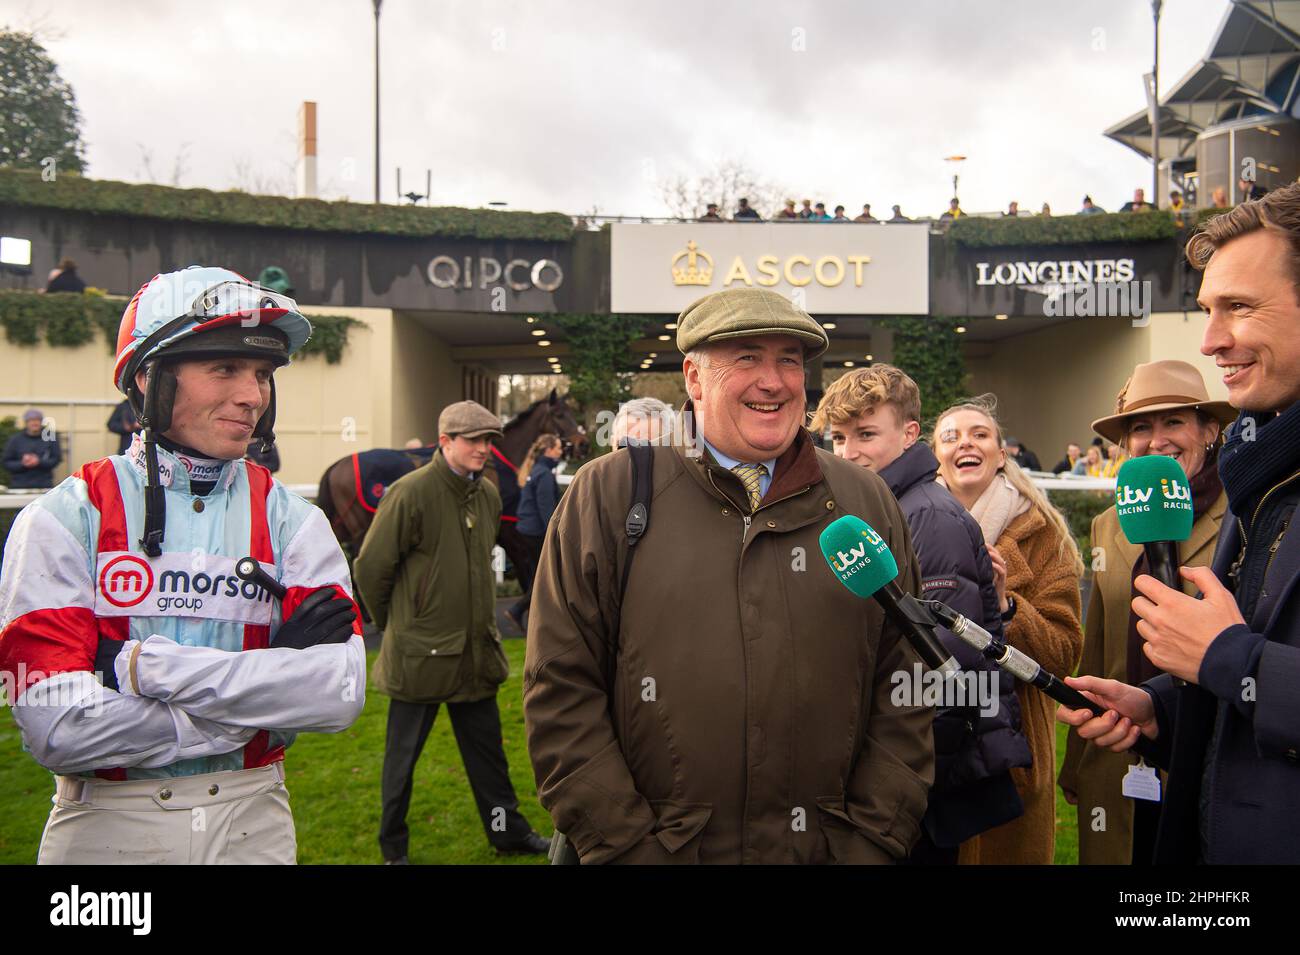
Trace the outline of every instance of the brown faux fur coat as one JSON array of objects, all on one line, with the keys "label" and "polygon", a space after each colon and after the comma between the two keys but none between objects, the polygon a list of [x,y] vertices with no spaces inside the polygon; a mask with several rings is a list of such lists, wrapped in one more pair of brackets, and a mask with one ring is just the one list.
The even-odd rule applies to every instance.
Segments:
[{"label": "brown faux fur coat", "polygon": [[[1073,565],[1072,547],[1061,553],[1059,533],[1033,506],[1009,524],[996,544],[1007,565],[1007,593],[1016,600],[1016,613],[1006,627],[1007,640],[1058,677],[1074,673],[1083,647],[1079,580]],[[1031,747],[1033,766],[1010,770],[1026,808],[1023,816],[965,842],[960,848],[960,864],[1052,864],[1054,852],[1055,820],[1055,702],[1033,687],[1023,684],[1016,687],[1021,707],[1024,733]]]}]

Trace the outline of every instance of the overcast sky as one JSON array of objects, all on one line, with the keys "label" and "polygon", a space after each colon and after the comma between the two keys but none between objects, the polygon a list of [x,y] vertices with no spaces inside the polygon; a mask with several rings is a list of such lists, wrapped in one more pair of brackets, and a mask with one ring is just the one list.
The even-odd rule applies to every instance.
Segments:
[{"label": "overcast sky", "polygon": [[[1076,211],[1084,191],[1112,210],[1150,180],[1150,165],[1101,131],[1145,105],[1140,79],[1152,60],[1149,0],[915,0],[672,2],[637,0],[384,0],[381,25],[383,196],[395,200],[394,166],[403,167],[403,189],[423,190],[426,169],[432,168],[434,204],[479,206],[497,199],[516,209],[663,215],[662,181],[736,159],[797,197],[846,204],[852,216],[868,200],[878,215],[897,201],[907,213],[938,215],[951,192],[947,155],[964,154],[960,196],[969,211],[1001,209],[1011,198],[1036,211],[1045,200],[1059,213]],[[179,162],[181,186],[292,188],[298,109],[304,99],[318,102],[321,194],[369,201],[373,194],[373,10],[371,0],[154,0],[0,0],[0,24],[39,28],[82,110],[91,177],[144,181],[171,182]],[[1164,0],[1160,89],[1167,90],[1205,53],[1228,0]]]}]

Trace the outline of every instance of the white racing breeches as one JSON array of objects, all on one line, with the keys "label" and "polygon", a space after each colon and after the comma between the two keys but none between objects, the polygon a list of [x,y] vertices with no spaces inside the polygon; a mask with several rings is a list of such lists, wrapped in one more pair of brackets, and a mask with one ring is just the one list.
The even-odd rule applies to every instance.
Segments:
[{"label": "white racing breeches", "polygon": [[296,864],[296,836],[284,778],[282,761],[254,769],[171,778],[122,781],[89,780],[56,775],[56,793],[38,853],[38,864]]}]

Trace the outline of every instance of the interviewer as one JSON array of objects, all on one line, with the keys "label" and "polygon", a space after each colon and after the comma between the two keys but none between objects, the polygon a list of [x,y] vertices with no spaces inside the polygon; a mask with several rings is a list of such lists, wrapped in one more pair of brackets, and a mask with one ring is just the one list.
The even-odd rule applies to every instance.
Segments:
[{"label": "interviewer", "polygon": [[[1204,593],[1200,601],[1144,575],[1136,579],[1133,605],[1147,658],[1166,673],[1139,686],[1093,677],[1071,678],[1070,682],[1110,709],[1101,717],[1061,707],[1056,718],[1077,727],[1079,737],[1120,752],[1131,747],[1140,733],[1155,741],[1155,761],[1170,772],[1154,861],[1177,863],[1300,863],[1300,591],[1300,536],[1286,533],[1300,498],[1300,250],[1300,185],[1292,184],[1213,219],[1187,245],[1187,260],[1205,273],[1198,301],[1209,316],[1201,348],[1223,370],[1230,403],[1241,411],[1220,453],[1219,472],[1230,503],[1211,568],[1181,568],[1181,574]],[[1179,689],[1173,678],[1192,684]]]}]

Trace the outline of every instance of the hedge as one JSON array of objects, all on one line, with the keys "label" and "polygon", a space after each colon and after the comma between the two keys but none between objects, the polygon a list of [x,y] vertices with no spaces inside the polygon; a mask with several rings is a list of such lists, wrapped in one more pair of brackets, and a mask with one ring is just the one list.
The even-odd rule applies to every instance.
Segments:
[{"label": "hedge", "polygon": [[58,209],[100,215],[119,215],[166,220],[339,233],[494,240],[568,241],[573,235],[573,222],[566,214],[360,203],[254,195],[239,191],[213,191],[89,179],[65,173],[46,183],[38,172],[0,168],[0,206]]},{"label": "hedge", "polygon": [[[78,347],[93,341],[97,328],[109,353],[114,353],[118,330],[127,299],[108,296],[93,288],[85,293],[40,293],[18,290],[0,290],[0,321],[7,343],[28,347],[44,342],[55,347]],[[347,345],[349,328],[362,323],[355,319],[340,315],[308,315],[313,328],[312,336],[299,352],[299,356],[323,355],[329,364],[338,364]]]},{"label": "hedge", "polygon": [[948,238],[959,245],[973,247],[1028,246],[1171,240],[1180,231],[1172,214],[1164,210],[1134,213],[1111,213],[1064,216],[1025,216],[994,218],[963,217],[953,221],[947,232]]}]

